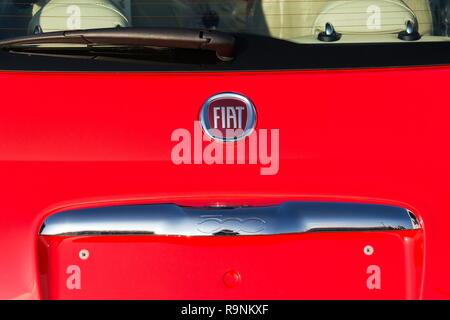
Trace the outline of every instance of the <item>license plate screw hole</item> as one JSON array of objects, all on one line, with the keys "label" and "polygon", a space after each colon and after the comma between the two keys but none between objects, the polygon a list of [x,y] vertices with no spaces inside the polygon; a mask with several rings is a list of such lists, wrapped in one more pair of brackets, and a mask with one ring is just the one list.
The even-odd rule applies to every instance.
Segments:
[{"label": "license plate screw hole", "polygon": [[79,255],[80,259],[85,260],[89,258],[89,251],[86,249],[82,249],[81,251],[80,249]]},{"label": "license plate screw hole", "polygon": [[363,250],[365,254],[369,256],[373,254],[374,252],[374,248],[372,246],[368,245],[367,244],[364,248],[364,250]]}]

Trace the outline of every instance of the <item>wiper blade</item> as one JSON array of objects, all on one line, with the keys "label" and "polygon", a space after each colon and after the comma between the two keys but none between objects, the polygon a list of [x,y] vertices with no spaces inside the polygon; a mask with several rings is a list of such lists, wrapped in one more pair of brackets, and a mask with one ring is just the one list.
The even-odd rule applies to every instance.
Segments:
[{"label": "wiper blade", "polygon": [[147,28],[125,27],[51,32],[0,40],[0,47],[9,50],[25,45],[54,44],[78,44],[85,45],[89,47],[110,45],[140,47],[156,47],[169,48],[192,49],[215,51],[218,58],[223,61],[228,61],[233,59],[235,46],[235,38],[230,34],[222,32],[209,30],[166,28]]}]

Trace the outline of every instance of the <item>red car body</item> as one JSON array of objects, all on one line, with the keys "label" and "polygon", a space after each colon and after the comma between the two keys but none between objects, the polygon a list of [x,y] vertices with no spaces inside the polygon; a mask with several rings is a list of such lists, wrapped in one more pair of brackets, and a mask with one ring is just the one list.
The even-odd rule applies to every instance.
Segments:
[{"label": "red car body", "polygon": [[[450,195],[449,108],[441,94],[449,90],[450,66],[346,70],[184,73],[101,73],[1,72],[0,79],[3,94],[0,122],[0,175],[1,179],[0,224],[0,299],[259,299],[450,299],[449,255]],[[41,226],[49,215],[72,209],[133,204],[172,203],[191,206],[238,205],[262,206],[282,203],[287,201],[349,202],[394,205],[413,211],[422,226],[418,230],[393,231],[340,232],[238,237],[122,236],[38,236]],[[192,129],[204,101],[213,95],[225,91],[243,94],[253,101],[258,113],[257,129],[279,129],[279,171],[273,175],[260,175],[261,164],[174,164],[171,160],[171,133],[178,128]],[[77,265],[81,271],[81,290],[68,290],[66,283],[69,265]],[[381,269],[381,286],[374,291],[367,285],[373,264]],[[79,250],[89,250],[89,259],[79,259]],[[362,251],[367,244],[374,248],[373,254],[367,255]]]}]

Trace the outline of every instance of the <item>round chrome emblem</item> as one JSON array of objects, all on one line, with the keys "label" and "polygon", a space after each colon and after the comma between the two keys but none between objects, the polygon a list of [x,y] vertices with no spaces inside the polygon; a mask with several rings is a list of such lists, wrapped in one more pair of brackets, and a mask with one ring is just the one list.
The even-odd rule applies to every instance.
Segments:
[{"label": "round chrome emblem", "polygon": [[212,96],[204,103],[200,115],[200,119],[203,129],[208,136],[215,140],[226,142],[232,142],[240,140],[244,138],[252,133],[256,124],[256,112],[253,103],[245,96],[235,93],[221,93]]}]

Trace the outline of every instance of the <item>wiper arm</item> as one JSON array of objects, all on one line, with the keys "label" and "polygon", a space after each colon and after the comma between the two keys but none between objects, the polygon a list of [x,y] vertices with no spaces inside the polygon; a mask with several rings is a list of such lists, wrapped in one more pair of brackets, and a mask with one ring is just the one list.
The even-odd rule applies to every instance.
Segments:
[{"label": "wiper arm", "polygon": [[140,47],[156,47],[207,50],[215,51],[217,56],[220,60],[227,61],[232,60],[234,56],[235,38],[230,34],[217,31],[189,29],[163,28],[147,28],[125,27],[119,27],[115,28],[95,29],[52,32],[25,36],[0,40],[0,47],[8,50],[16,48],[21,45],[56,44],[78,44],[87,45],[88,47],[110,45]]}]

